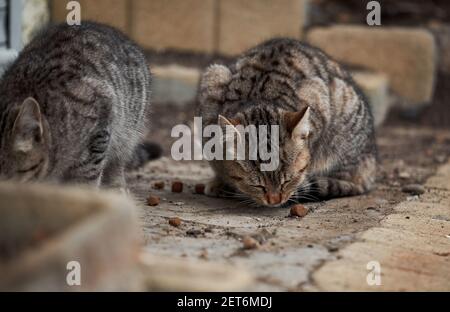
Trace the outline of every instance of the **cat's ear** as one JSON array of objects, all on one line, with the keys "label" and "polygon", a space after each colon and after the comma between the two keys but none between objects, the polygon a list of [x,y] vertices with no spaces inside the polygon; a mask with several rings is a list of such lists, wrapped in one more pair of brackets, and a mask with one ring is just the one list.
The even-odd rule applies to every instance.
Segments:
[{"label": "cat's ear", "polygon": [[239,140],[241,140],[241,134],[237,128],[236,127],[242,123],[237,119],[230,119],[225,117],[219,114],[218,119],[218,125],[220,126],[227,131],[233,131],[230,133],[224,133],[225,138],[226,140],[236,135]]},{"label": "cat's ear", "polygon": [[230,126],[235,127],[241,124],[241,122],[237,119],[230,119],[225,117],[221,115],[219,115],[218,120],[218,124],[222,127]]},{"label": "cat's ear", "polygon": [[308,107],[304,107],[301,111],[295,112],[287,112],[285,115],[285,121],[287,130],[291,135],[292,140],[306,140],[309,136],[311,131],[310,112],[311,109]]},{"label": "cat's ear", "polygon": [[[239,145],[242,141],[242,136],[238,129],[236,127],[240,125],[242,123],[237,119],[229,119],[221,115],[219,115],[219,119],[217,122],[221,128],[225,130],[225,131],[222,135],[222,142],[227,143],[226,147],[231,149],[231,154],[236,155],[237,152],[235,148],[234,150],[235,144],[235,138],[236,138]],[[228,142],[233,142],[233,144],[229,144]]]},{"label": "cat's ear", "polygon": [[15,151],[26,153],[30,152],[36,145],[41,143],[43,139],[43,132],[42,117],[39,104],[34,98],[28,98],[21,104],[20,110],[13,127],[13,147]]},{"label": "cat's ear", "polygon": [[225,66],[221,65],[212,65],[207,68],[202,77],[200,84],[200,96],[206,99],[210,98],[211,99],[220,100],[223,96],[224,90],[224,86],[230,82],[232,78],[232,74],[229,68]]}]

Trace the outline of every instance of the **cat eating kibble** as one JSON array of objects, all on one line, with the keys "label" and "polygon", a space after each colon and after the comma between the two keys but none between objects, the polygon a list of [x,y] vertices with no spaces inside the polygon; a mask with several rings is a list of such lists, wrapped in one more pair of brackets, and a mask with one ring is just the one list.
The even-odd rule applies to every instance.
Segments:
[{"label": "cat eating kibble", "polygon": [[79,26],[69,26],[64,24],[52,27],[36,37],[23,51],[18,58],[6,72],[0,82],[0,179],[23,182],[44,180],[58,183],[85,184],[123,189],[125,185],[124,166],[136,165],[137,157],[142,161],[150,153],[136,150],[146,131],[146,116],[149,110],[151,74],[144,56],[139,47],[113,28],[95,23],[84,22]]},{"label": "cat eating kibble", "polygon": [[[304,200],[315,200],[363,194],[371,190],[374,184],[376,167],[376,149],[372,114],[366,100],[350,76],[341,66],[319,50],[292,39],[273,39],[248,51],[230,68],[220,65],[212,65],[206,70],[201,81],[197,116],[203,117],[203,127],[216,124],[229,128],[245,127],[250,125],[261,126],[279,125],[279,146],[269,146],[270,149],[276,149],[280,158],[278,167],[271,171],[260,171],[261,160],[211,160],[211,165],[216,174],[216,180],[206,187],[206,193],[210,195],[226,194],[261,205],[276,207]],[[240,135],[240,139],[249,141],[247,137]]]}]

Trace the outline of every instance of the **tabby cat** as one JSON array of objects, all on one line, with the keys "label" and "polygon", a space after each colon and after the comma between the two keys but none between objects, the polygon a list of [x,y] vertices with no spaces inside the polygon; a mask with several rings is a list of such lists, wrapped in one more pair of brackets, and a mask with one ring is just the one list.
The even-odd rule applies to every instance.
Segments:
[{"label": "tabby cat", "polygon": [[197,115],[203,117],[203,126],[218,125],[224,127],[278,125],[280,134],[279,146],[269,146],[279,149],[279,167],[274,171],[260,171],[261,158],[255,161],[245,160],[214,160],[210,162],[216,174],[216,180],[207,189],[208,194],[231,194],[250,199],[254,203],[267,206],[279,206],[304,200],[315,200],[362,194],[373,188],[376,168],[376,147],[372,114],[365,98],[348,73],[337,63],[320,50],[292,39],[279,38],[268,41],[248,51],[230,68],[220,65],[212,65],[204,73],[200,86]]},{"label": "tabby cat", "polygon": [[147,113],[149,109],[151,74],[144,55],[138,47],[121,33],[110,27],[90,22],[84,22],[79,26],[70,26],[63,24],[51,27],[35,38],[23,51],[18,58],[6,72],[0,82],[0,178],[24,182],[40,180],[121,188],[125,187],[124,170],[126,166],[136,166],[138,161],[143,161],[144,150],[136,154],[136,149],[146,130]]}]

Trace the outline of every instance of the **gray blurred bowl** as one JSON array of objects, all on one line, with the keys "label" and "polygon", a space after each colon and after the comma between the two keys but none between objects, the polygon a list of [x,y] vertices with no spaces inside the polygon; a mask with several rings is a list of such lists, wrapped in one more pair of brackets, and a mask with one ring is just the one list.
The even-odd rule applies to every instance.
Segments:
[{"label": "gray blurred bowl", "polygon": [[[133,203],[122,196],[78,189],[38,185],[24,185],[0,183],[0,291],[121,291],[138,290],[137,279],[133,277],[135,265],[138,259],[139,246],[138,227]],[[77,261],[81,268],[81,286],[68,286],[67,277],[71,271],[67,269],[68,262]]]}]

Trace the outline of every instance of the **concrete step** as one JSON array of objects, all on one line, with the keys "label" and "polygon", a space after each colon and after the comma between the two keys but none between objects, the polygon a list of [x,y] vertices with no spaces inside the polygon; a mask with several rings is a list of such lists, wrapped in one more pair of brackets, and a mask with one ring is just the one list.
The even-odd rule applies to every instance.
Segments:
[{"label": "concrete step", "polygon": [[194,68],[190,68],[177,65],[171,65],[167,66],[150,66],[153,75],[152,98],[152,103],[174,103],[179,105],[183,105],[187,103],[195,100],[197,94],[198,86],[201,74],[200,70]]},{"label": "concrete step", "polygon": [[436,73],[436,44],[433,35],[424,29],[388,27],[340,26],[342,25],[325,28],[315,28],[308,32],[307,39],[310,43],[322,49],[335,59],[347,64],[365,68],[378,72],[385,73],[388,77],[393,91],[406,100],[399,102],[406,108],[416,108],[431,102],[433,96]]},{"label": "concrete step", "polygon": [[227,55],[237,55],[254,46],[266,40],[276,37],[284,37],[301,38],[303,33],[303,29],[306,24],[308,3],[308,0],[282,0],[272,1],[250,0],[245,1],[237,0],[229,0],[225,1],[219,1],[219,34],[217,39],[218,45],[217,49],[219,53]]},{"label": "concrete step", "polygon": [[384,121],[391,105],[391,101],[389,97],[389,84],[387,76],[385,74],[368,72],[353,72],[352,75],[356,83],[360,86],[371,106],[372,111],[374,118],[375,126],[380,126]]}]

